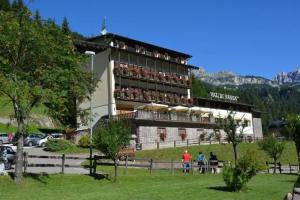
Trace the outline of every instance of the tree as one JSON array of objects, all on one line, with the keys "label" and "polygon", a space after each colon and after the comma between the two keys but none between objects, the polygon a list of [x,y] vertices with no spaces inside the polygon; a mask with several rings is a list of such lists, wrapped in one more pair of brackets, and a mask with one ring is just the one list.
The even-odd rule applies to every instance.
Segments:
[{"label": "tree", "polygon": [[17,122],[17,133],[18,137],[15,173],[15,181],[20,183],[22,176],[23,154],[23,137],[26,133],[26,123],[30,115],[32,108],[42,103],[52,103],[58,105],[64,104],[67,100],[69,90],[76,91],[82,97],[92,90],[91,75],[81,69],[82,63],[85,59],[85,57],[76,52],[72,41],[69,37],[62,33],[61,29],[51,20],[44,21],[41,27],[37,21],[31,19],[31,14],[25,6],[22,10],[23,5],[19,2],[15,3],[15,8],[20,9],[16,12],[0,12],[0,94],[7,96],[12,103],[14,111],[14,116]]},{"label": "tree", "polygon": [[282,133],[288,136],[288,137],[294,141],[296,147],[298,163],[299,167],[300,165],[300,116],[296,114],[288,114],[286,118],[286,121],[287,123],[284,127],[282,131],[284,132]]},{"label": "tree", "polygon": [[93,143],[95,147],[114,161],[115,176],[115,182],[117,178],[117,169],[118,155],[121,149],[125,147],[129,144],[130,138],[130,130],[128,126],[124,121],[117,120],[113,120],[111,121],[110,121],[106,124],[98,127],[95,131],[93,137]]},{"label": "tree", "polygon": [[62,25],[62,29],[63,33],[68,35],[69,33],[70,35],[71,31],[69,27],[69,23],[66,17],[64,17]]},{"label": "tree", "polygon": [[259,147],[267,153],[273,160],[275,165],[273,173],[276,173],[276,168],[277,162],[281,156],[285,147],[285,145],[283,142],[279,142],[276,138],[272,137],[268,137],[266,138],[265,138],[261,141],[258,142]]},{"label": "tree", "polygon": [[225,183],[231,190],[235,191],[239,191],[244,188],[246,188],[246,184],[250,181],[251,178],[255,176],[258,171],[262,169],[262,166],[259,164],[257,152],[256,152],[252,150],[247,150],[246,154],[241,158],[239,159],[237,164],[233,167],[230,165],[225,165],[223,173],[223,178]]},{"label": "tree", "polygon": [[222,125],[224,130],[226,134],[226,140],[230,143],[232,144],[233,148],[235,165],[237,164],[238,156],[237,149],[238,145],[242,140],[243,131],[247,123],[246,122],[244,119],[240,120],[241,121],[235,120],[235,117],[236,113],[232,111],[231,110],[226,119],[223,120]]},{"label": "tree", "polygon": [[0,11],[10,11],[11,10],[11,6],[10,5],[9,0],[0,0]]}]

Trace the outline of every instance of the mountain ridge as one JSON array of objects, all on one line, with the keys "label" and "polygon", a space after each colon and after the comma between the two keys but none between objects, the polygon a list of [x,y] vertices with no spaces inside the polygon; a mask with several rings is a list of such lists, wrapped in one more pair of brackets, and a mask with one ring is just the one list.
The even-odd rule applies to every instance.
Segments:
[{"label": "mountain ridge", "polygon": [[193,71],[194,76],[204,82],[210,84],[217,86],[224,86],[228,85],[233,86],[239,86],[247,84],[254,84],[269,85],[273,87],[280,87],[280,85],[291,85],[300,83],[300,69],[299,67],[296,71],[288,72],[289,73],[284,72],[278,73],[272,80],[261,76],[249,75],[238,75],[232,72],[228,71],[221,71],[214,73],[210,73],[206,72],[204,68],[200,68],[198,69]]}]

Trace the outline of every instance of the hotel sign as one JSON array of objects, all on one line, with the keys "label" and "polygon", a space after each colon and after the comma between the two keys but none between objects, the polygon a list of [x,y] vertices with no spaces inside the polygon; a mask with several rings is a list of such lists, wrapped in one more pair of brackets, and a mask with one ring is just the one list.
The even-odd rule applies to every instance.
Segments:
[{"label": "hotel sign", "polygon": [[210,92],[210,97],[213,98],[221,100],[237,101],[238,101],[239,97],[237,96],[236,96],[225,94],[213,92]]}]

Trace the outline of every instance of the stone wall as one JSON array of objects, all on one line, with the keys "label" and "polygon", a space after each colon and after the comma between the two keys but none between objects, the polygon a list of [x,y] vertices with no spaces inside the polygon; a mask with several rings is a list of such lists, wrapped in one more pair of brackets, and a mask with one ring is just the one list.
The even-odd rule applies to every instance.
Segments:
[{"label": "stone wall", "polygon": [[[150,149],[157,148],[158,142],[160,148],[174,147],[174,141],[176,141],[176,146],[186,146],[188,141],[190,145],[191,144],[195,144],[199,143],[199,139],[201,134],[206,133],[205,136],[205,140],[208,141],[209,136],[214,133],[214,129],[194,128],[185,128],[187,134],[187,138],[183,141],[179,133],[178,127],[164,127],[162,128],[166,128],[166,137],[163,141],[160,137],[158,130],[159,127],[143,126],[139,126],[138,129],[138,143],[142,145],[142,149]],[[223,139],[225,135],[225,134],[223,130],[219,130]]]}]

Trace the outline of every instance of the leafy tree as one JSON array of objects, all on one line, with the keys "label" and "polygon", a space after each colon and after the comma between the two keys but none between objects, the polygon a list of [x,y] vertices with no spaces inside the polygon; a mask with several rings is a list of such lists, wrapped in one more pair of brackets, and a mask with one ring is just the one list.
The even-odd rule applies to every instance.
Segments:
[{"label": "leafy tree", "polygon": [[296,147],[298,163],[299,167],[300,165],[300,116],[296,114],[288,114],[286,118],[287,123],[285,127],[283,129],[283,134],[287,135],[288,137],[294,141]]},{"label": "leafy tree", "polygon": [[106,125],[98,126],[95,131],[93,137],[93,143],[95,146],[95,148],[99,150],[115,162],[114,163],[115,167],[114,166],[115,172],[115,181],[117,178],[117,169],[118,155],[121,149],[125,147],[129,144],[130,138],[130,130],[127,124],[123,121],[117,120],[112,120],[114,121],[109,121]]},{"label": "leafy tree", "polygon": [[[15,181],[20,183],[22,176],[23,154],[23,137],[26,133],[26,125],[32,108],[42,103],[61,105],[65,104],[70,90],[77,92],[73,92],[83,98],[87,93],[92,91],[91,75],[81,69],[82,62],[85,60],[85,57],[75,52],[72,40],[62,32],[60,28],[51,20],[44,21],[41,27],[37,21],[31,19],[31,14],[26,7],[19,2],[14,1],[15,8],[18,8],[18,12],[0,12],[0,94],[7,96],[13,105],[14,113],[17,123],[17,132],[18,138],[17,155],[15,171]],[[59,112],[60,110],[54,111]]]},{"label": "leafy tree", "polygon": [[237,148],[239,143],[242,142],[242,137],[243,131],[246,126],[246,121],[243,119],[240,121],[235,120],[235,117],[236,113],[232,111],[231,110],[227,117],[223,121],[222,127],[226,134],[226,140],[233,145],[234,156],[235,166],[237,163],[238,157]]},{"label": "leafy tree", "polygon": [[[281,156],[285,147],[284,143],[278,141],[276,138],[272,137],[266,137],[268,138],[264,138],[263,140],[258,142],[259,147],[267,153],[273,160],[276,166],[277,162]],[[276,173],[276,168],[275,166],[274,169],[273,173]]]},{"label": "leafy tree", "polygon": [[256,152],[252,150],[248,150],[245,155],[241,158],[239,160],[237,164],[233,167],[230,165],[225,165],[225,167],[223,173],[223,178],[225,183],[231,190],[235,191],[239,191],[246,188],[246,184],[251,180],[262,167],[259,163],[257,158],[258,158],[257,152]]}]

